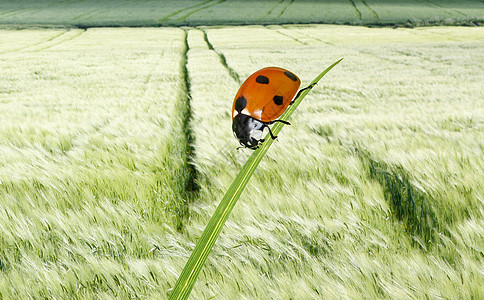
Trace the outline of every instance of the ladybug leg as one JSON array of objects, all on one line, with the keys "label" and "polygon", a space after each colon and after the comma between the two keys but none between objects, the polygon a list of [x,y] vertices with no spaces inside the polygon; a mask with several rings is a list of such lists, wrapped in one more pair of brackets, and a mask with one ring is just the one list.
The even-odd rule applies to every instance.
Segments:
[{"label": "ladybug leg", "polygon": [[[291,125],[290,122],[282,120],[271,120],[273,121],[265,122],[264,123],[265,127],[267,127],[271,136],[271,137],[274,141],[277,137],[272,133],[271,129],[268,125],[274,124],[275,122],[279,122],[287,125]],[[261,143],[265,140],[263,139],[261,139],[260,142]]]},{"label": "ladybug leg", "polygon": [[274,136],[269,126],[266,127],[269,129],[269,133],[270,133],[272,139],[274,140],[278,137],[276,136]]},{"label": "ladybug leg", "polygon": [[[278,137],[272,133],[271,129],[268,125],[274,124],[276,122],[280,122],[287,125],[291,125],[290,122],[282,120],[273,120],[271,121],[263,123],[266,125],[264,126],[268,128],[268,129],[272,139],[274,140]],[[261,139],[260,142],[262,143],[264,140],[265,139]]]},{"label": "ladybug leg", "polygon": [[297,95],[294,98],[291,102],[290,105],[294,103],[295,99],[297,99],[304,90],[312,89],[316,84],[317,83],[313,83],[308,86],[298,91]]},{"label": "ladybug leg", "polygon": [[263,139],[258,140],[258,144],[254,147],[249,149],[255,150],[259,149],[260,145],[266,140],[262,138]]},{"label": "ladybug leg", "polygon": [[264,139],[263,138],[259,140],[257,146],[256,146],[253,148],[251,149],[255,150],[259,148],[261,144],[266,140]]}]

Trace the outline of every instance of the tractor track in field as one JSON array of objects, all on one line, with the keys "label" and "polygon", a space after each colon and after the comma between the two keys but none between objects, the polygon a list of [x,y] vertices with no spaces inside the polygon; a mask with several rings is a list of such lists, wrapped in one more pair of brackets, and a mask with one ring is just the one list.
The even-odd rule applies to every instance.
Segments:
[{"label": "tractor track in field", "polygon": [[42,41],[33,45],[26,47],[18,51],[30,51],[27,49],[32,48],[34,48],[40,45],[45,44],[58,39],[60,38],[68,32],[66,31],[64,31],[60,33],[59,34],[52,37],[44,41]]},{"label": "tractor track in field", "polygon": [[352,0],[348,0],[352,6],[356,15],[357,16],[359,21],[362,21],[362,16],[361,12],[357,7],[354,1]]},{"label": "tractor track in field", "polygon": [[293,4],[294,0],[290,0],[284,8],[283,8],[278,16],[278,18],[282,16],[289,7]]},{"label": "tractor track in field", "polygon": [[370,11],[373,16],[373,18],[377,21],[381,20],[380,19],[380,18],[377,12],[371,7],[370,6],[365,0],[361,0],[361,1],[366,8]]},{"label": "tractor track in field", "polygon": [[31,49],[36,47],[45,43],[48,43],[61,37],[67,33],[69,31],[64,31],[56,35],[50,37],[45,40],[26,46],[19,48],[11,50],[3,51],[5,52],[0,52],[0,54],[4,54],[9,53],[29,51],[28,49]]},{"label": "tractor track in field", "polygon": [[151,81],[152,76],[155,71],[157,66],[159,66],[161,61],[162,61],[164,55],[163,51],[158,57],[158,59],[152,64],[148,74],[145,79],[143,83],[143,97],[146,96],[146,95],[148,91],[148,85]]},{"label": "tractor track in field", "polygon": [[203,33],[203,37],[207,45],[208,49],[212,50],[213,51],[217,54],[219,58],[221,63],[227,71],[232,78],[239,84],[241,84],[241,80],[239,74],[233,69],[228,65],[226,58],[223,53],[220,52],[215,49],[209,40],[207,34],[205,30],[201,30]]},{"label": "tractor track in field", "polygon": [[105,8],[96,8],[98,9],[93,9],[89,11],[79,15],[73,18],[72,17],[72,21],[78,21],[78,20],[86,17],[90,17],[93,16],[102,11],[104,11],[107,9]]},{"label": "tractor track in field", "polygon": [[268,16],[272,14],[272,11],[282,3],[285,1],[283,0],[281,0],[276,4],[270,9],[269,8],[269,12],[268,10],[265,15],[259,18],[259,20],[267,18]]},{"label": "tractor track in field", "polygon": [[185,227],[185,222],[189,219],[190,213],[189,205],[196,199],[199,187],[196,181],[197,175],[197,171],[192,159],[194,148],[194,136],[190,124],[192,116],[191,99],[191,87],[188,68],[188,53],[190,50],[188,40],[188,30],[184,29],[184,47],[183,47],[180,65],[181,79],[181,94],[178,114],[181,119],[181,123],[183,138],[175,140],[174,151],[179,151],[180,157],[182,161],[181,165],[167,166],[168,167],[173,167],[172,174],[173,180],[181,180],[177,193],[166,207],[166,209],[174,214],[174,225],[177,231],[183,232]]},{"label": "tractor track in field", "polygon": [[[375,57],[376,58],[394,64],[404,65],[408,66],[408,64],[400,61],[394,60],[390,58],[384,57],[376,54],[370,51],[366,51],[361,49],[354,48],[352,47],[353,50],[359,53]],[[277,32],[280,34],[290,38],[295,41],[304,45],[308,45],[309,44],[299,39],[298,38],[286,33],[284,33],[274,28],[273,28],[266,26],[265,27],[269,29]],[[327,45],[330,46],[335,46],[333,43],[327,42],[309,35],[300,33],[302,35],[306,38],[310,38]],[[280,27],[285,28],[284,24]]]},{"label": "tractor track in field", "polygon": [[25,13],[28,11],[25,9],[21,9],[23,10],[11,10],[7,12],[0,14],[0,19],[1,19],[14,16],[19,15],[23,13]]},{"label": "tractor track in field", "polygon": [[[48,39],[26,47],[19,49],[13,50],[7,52],[38,52],[57,46],[61,44],[72,40],[78,37],[83,34],[86,30],[84,29],[76,29],[80,31],[78,32],[80,33],[74,35],[71,37],[64,39],[62,39],[64,36],[71,32],[70,30],[65,31],[55,36]],[[46,44],[48,45],[43,46],[41,45]],[[49,43],[54,42],[51,44]]]},{"label": "tractor track in field", "polygon": [[408,49],[407,51],[403,50],[393,50],[398,54],[410,57],[419,59],[421,61],[431,63],[435,63],[435,60],[425,56],[424,55],[422,52],[414,50],[413,49],[411,53]]},{"label": "tractor track in field", "polygon": [[351,49],[361,54],[368,55],[376,58],[383,61],[398,65],[410,66],[410,64],[408,63],[403,62],[399,61],[389,58],[378,55],[369,50],[364,50],[352,47],[349,49]]},{"label": "tractor track in field", "polygon": [[[276,19],[282,16],[289,7],[290,6],[291,6],[294,1],[295,0],[288,0],[285,4],[286,0],[280,0],[280,1],[267,11],[262,17],[258,18],[259,21],[263,20],[272,19]],[[282,7],[280,10],[278,15],[275,15],[271,16],[277,9],[278,7]]]},{"label": "tractor track in field", "polygon": [[292,36],[288,34],[284,33],[279,30],[268,26],[263,26],[267,29],[278,33],[279,34],[289,38],[303,45],[308,45],[307,43],[300,40],[295,37]]},{"label": "tractor track in field", "polygon": [[[329,42],[325,41],[315,37],[299,32],[297,33],[305,38],[308,38],[316,41],[327,45],[333,46],[336,44]],[[288,25],[281,25],[282,28],[290,30],[290,28],[288,28]]]},{"label": "tractor track in field", "polygon": [[194,164],[190,161],[194,150],[193,144],[194,142],[194,136],[191,130],[190,126],[190,122],[192,113],[191,104],[191,84],[190,82],[187,64],[188,64],[188,53],[190,49],[188,42],[188,33],[185,29],[185,37],[184,44],[185,42],[182,68],[184,84],[186,93],[185,101],[186,111],[184,115],[183,126],[183,130],[185,134],[187,139],[186,152],[186,163],[189,169],[189,176],[188,180],[186,184],[186,191],[190,193],[198,190],[198,187],[195,182],[196,174],[196,169]]},{"label": "tractor track in field", "polygon": [[206,44],[206,49],[214,52],[218,56],[221,63],[230,75],[237,83],[241,83],[240,77],[227,63],[225,56],[214,48],[207,35],[206,31],[202,29],[183,29],[185,34],[183,51],[181,62],[181,85],[182,95],[179,114],[182,119],[182,130],[184,137],[178,141],[179,146],[178,148],[182,153],[183,167],[180,171],[181,175],[175,172],[172,177],[177,179],[182,178],[178,195],[171,200],[167,206],[167,212],[170,212],[174,218],[174,226],[178,232],[184,232],[185,224],[189,219],[190,215],[190,204],[196,200],[198,196],[198,192],[200,188],[197,183],[197,170],[195,165],[192,160],[194,154],[194,150],[195,137],[191,127],[192,111],[191,102],[192,98],[191,91],[190,75],[188,67],[188,63],[190,47],[188,40],[189,32],[193,30],[200,31]]},{"label": "tractor track in field", "polygon": [[180,9],[167,15],[161,19],[158,20],[159,23],[163,23],[163,22],[168,20],[177,15],[190,10],[204,5],[211,2],[216,1],[214,0],[209,0],[192,6]]},{"label": "tractor track in field", "polygon": [[[412,183],[412,179],[410,175],[401,165],[390,164],[376,159],[367,151],[356,146],[351,146],[352,151],[366,167],[370,179],[380,184],[385,199],[389,206],[394,218],[405,225],[405,231],[408,235],[413,245],[425,251],[437,238],[437,233],[441,231],[437,217],[435,212],[431,206],[431,203],[439,202],[423,190]],[[414,236],[418,236],[420,240],[415,240]]]},{"label": "tractor track in field", "polygon": [[454,16],[457,14],[461,16],[467,16],[467,14],[463,13],[460,11],[454,8],[451,10],[448,9],[434,2],[427,0],[424,1],[420,0],[418,0],[422,3],[424,3],[430,6],[437,8],[441,10],[450,16]]},{"label": "tractor track in field", "polygon": [[447,40],[449,41],[458,42],[462,43],[464,41],[451,37],[450,37],[447,35],[448,34],[431,31],[421,32],[417,30],[413,29],[415,30],[408,31],[412,34],[415,35],[420,35],[420,36],[424,35],[428,35],[430,34],[435,36],[446,37]]},{"label": "tractor track in field", "polygon": [[2,19],[4,17],[8,17],[9,14],[19,11],[15,9],[11,9],[13,10],[8,10],[1,13],[0,14],[0,19]]},{"label": "tractor track in field", "polygon": [[178,22],[183,21],[190,16],[198,12],[203,10],[214,6],[226,1],[226,0],[209,0],[198,4],[184,8],[178,10],[167,15],[161,19],[158,20],[158,23],[162,23],[171,20],[177,21]]},{"label": "tractor track in field", "polygon": [[359,159],[364,166],[365,172],[369,179],[379,184],[382,190],[384,200],[388,203],[392,217],[398,223],[402,224],[407,237],[415,248],[425,251],[434,244],[441,234],[447,234],[444,228],[441,228],[437,214],[432,204],[441,202],[419,185],[407,170],[400,164],[386,162],[375,157],[366,149],[360,145],[347,142],[337,138],[330,138],[326,136],[328,142],[341,147],[341,151],[349,153]]},{"label": "tractor track in field", "polygon": [[[73,36],[62,40],[51,45],[49,45],[39,49],[37,49],[34,51],[32,52],[38,52],[43,51],[56,46],[63,44],[63,43],[71,41],[77,38],[87,31],[85,30],[87,29],[79,29],[80,31],[78,34],[74,35]],[[63,36],[69,32],[68,30],[66,33],[55,39],[57,39]]]},{"label": "tractor track in field", "polygon": [[220,0],[214,3],[211,3],[211,4],[200,8],[192,11],[184,15],[177,19],[177,21],[182,21],[189,17],[190,16],[198,12],[214,6],[224,2],[227,0]]},{"label": "tractor track in field", "polygon": [[423,61],[430,62],[432,63],[433,61],[427,57],[424,57],[422,53],[414,50],[414,53],[402,50],[393,50],[397,53],[405,56],[414,57],[418,58],[418,59]]}]

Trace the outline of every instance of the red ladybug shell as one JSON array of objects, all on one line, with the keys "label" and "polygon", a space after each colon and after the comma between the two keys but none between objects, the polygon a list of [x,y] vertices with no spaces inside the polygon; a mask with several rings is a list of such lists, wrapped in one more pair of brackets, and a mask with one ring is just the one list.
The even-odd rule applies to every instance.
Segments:
[{"label": "red ladybug shell", "polygon": [[277,67],[268,67],[260,70],[254,73],[247,78],[241,86],[235,97],[232,110],[232,120],[239,112],[245,114],[263,122],[268,122],[277,119],[287,108],[298,90],[301,83],[300,79],[293,73],[285,69]]}]

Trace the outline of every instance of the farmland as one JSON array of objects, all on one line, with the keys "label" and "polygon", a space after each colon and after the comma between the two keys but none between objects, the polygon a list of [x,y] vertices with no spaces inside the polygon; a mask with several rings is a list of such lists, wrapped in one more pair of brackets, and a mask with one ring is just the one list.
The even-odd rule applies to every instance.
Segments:
[{"label": "farmland", "polygon": [[240,150],[231,132],[230,111],[234,95],[243,79],[261,67],[273,65],[292,69],[306,85],[325,67],[340,57],[345,58],[305,99],[262,162],[231,215],[192,292],[193,299],[214,299],[403,298],[483,298],[484,208],[484,88],[484,31],[478,27],[372,28],[325,25],[274,25],[266,26],[175,28],[117,28],[0,30],[0,235],[0,295],[4,298],[164,298],[174,284],[208,219],[251,151]]},{"label": "farmland", "polygon": [[388,25],[407,26],[430,25],[475,25],[484,23],[484,3],[479,0],[415,0],[405,1],[383,0],[351,0],[343,1],[279,0],[249,1],[227,0],[195,0],[157,1],[153,0],[139,1],[130,0],[110,1],[80,0],[63,1],[51,0],[38,1],[24,0],[1,0],[0,5],[0,24],[10,24],[50,26],[54,25],[79,27],[83,28],[97,26],[188,26],[211,25],[239,25],[262,24],[313,23],[367,25]]}]

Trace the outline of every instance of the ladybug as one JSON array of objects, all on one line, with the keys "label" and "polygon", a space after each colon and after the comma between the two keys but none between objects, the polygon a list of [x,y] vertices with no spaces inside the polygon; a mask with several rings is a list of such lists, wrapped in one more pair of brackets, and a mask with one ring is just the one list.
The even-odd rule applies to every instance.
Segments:
[{"label": "ladybug", "polygon": [[239,89],[235,97],[232,110],[232,129],[241,146],[255,150],[264,140],[262,137],[263,131],[267,126],[272,139],[276,139],[268,125],[279,122],[290,125],[289,122],[277,119],[298,96],[302,91],[314,87],[312,85],[300,90],[296,97],[294,97],[300,86],[301,82],[299,78],[293,73],[285,69],[277,67],[268,67],[260,70],[249,76],[243,83]]}]

